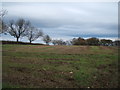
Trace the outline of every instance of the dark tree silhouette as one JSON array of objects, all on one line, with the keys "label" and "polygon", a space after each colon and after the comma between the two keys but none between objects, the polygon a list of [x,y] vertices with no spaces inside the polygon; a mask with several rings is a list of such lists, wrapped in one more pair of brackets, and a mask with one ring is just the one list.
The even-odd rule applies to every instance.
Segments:
[{"label": "dark tree silhouette", "polygon": [[80,45],[86,45],[86,40],[80,37],[78,39]]},{"label": "dark tree silhouette", "polygon": [[72,45],[79,45],[79,43],[78,39],[74,38],[71,40]]},{"label": "dark tree silhouette", "polygon": [[115,46],[120,46],[120,40],[115,40],[114,43]]},{"label": "dark tree silhouette", "polygon": [[100,41],[100,45],[106,46],[110,46],[114,44],[113,43],[112,40],[102,39]]},{"label": "dark tree silhouette", "polygon": [[77,38],[73,38],[71,42],[73,45],[86,45],[86,40],[80,37],[79,38],[75,39]]},{"label": "dark tree silhouette", "polygon": [[14,36],[17,40],[16,41],[18,42],[20,37],[24,37],[25,35],[26,30],[27,31],[30,26],[30,22],[28,21],[23,20],[25,19],[18,19],[16,22],[13,20],[10,21],[8,27],[9,25],[8,32],[11,36]]},{"label": "dark tree silhouette", "polygon": [[99,45],[99,39],[94,37],[90,38],[89,38],[85,41],[87,41],[87,45]]},{"label": "dark tree silhouette", "polygon": [[49,35],[45,35],[43,38],[43,40],[48,46],[49,44],[52,40]]},{"label": "dark tree silhouette", "polygon": [[26,32],[26,36],[31,44],[32,41],[34,41],[40,37],[41,36],[43,36],[43,34],[42,30],[38,29],[34,27],[30,27]]}]

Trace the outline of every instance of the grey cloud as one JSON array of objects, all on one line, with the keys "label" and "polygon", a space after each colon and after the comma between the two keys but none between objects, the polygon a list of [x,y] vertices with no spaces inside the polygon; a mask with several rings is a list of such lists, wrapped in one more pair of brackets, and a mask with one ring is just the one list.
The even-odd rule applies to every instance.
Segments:
[{"label": "grey cloud", "polygon": [[35,26],[42,29],[46,33],[54,36],[57,35],[63,37],[63,35],[68,37],[79,36],[97,36],[97,35],[102,37],[102,35],[105,36],[105,34],[108,38],[108,36],[115,37],[117,34],[118,33],[117,28],[117,7],[117,3],[50,3],[52,4],[44,3],[4,3],[4,8],[8,9],[8,15],[6,19],[9,19],[10,17],[15,19],[16,18],[21,17],[30,20],[33,24]]}]

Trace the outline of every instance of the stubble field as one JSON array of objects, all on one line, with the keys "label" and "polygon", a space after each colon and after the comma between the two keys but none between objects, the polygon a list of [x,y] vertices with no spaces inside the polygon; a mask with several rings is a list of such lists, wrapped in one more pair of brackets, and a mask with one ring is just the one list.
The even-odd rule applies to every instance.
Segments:
[{"label": "stubble field", "polygon": [[110,47],[104,46],[54,46],[34,45],[3,45],[2,48],[2,58],[3,74],[2,72],[3,80],[3,88],[114,88],[118,87],[118,47],[108,46]]}]

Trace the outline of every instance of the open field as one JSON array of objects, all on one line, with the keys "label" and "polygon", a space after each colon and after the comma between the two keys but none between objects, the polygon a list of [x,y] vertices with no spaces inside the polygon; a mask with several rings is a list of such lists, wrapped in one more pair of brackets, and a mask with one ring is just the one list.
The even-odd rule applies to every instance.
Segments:
[{"label": "open field", "polygon": [[118,87],[118,48],[116,47],[95,46],[53,46],[33,45],[4,45],[2,46],[3,50],[2,52],[3,56],[3,88],[54,88],[114,88]]}]

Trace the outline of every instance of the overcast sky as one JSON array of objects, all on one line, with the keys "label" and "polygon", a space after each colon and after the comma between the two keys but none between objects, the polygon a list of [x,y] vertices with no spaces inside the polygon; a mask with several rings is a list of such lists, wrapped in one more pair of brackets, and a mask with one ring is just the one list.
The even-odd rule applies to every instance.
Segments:
[{"label": "overcast sky", "polygon": [[[38,28],[40,28],[42,29],[44,33],[49,35],[54,39],[60,39],[69,40],[75,37],[80,37],[87,38],[91,37],[104,38],[116,39],[118,35],[118,3],[116,2],[84,2],[68,3],[70,2],[64,3],[52,3],[54,2],[48,3],[41,3],[39,2],[35,3],[31,2],[27,2],[19,3],[21,2],[16,3],[10,2],[11,3],[4,2],[3,4],[2,2],[2,7],[8,11],[8,14],[5,16],[5,20],[9,21],[9,20],[13,19],[15,20],[21,18],[23,18],[27,20],[30,20],[32,24]],[[8,36],[3,36],[3,39],[8,39],[15,40],[14,37],[12,38]],[[25,41],[27,40],[23,39],[21,40]],[[39,42],[39,40],[35,41],[38,42]]]}]

